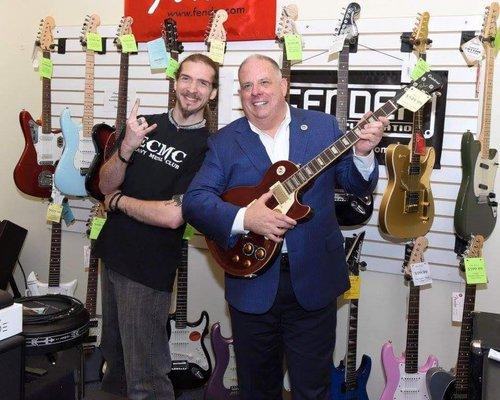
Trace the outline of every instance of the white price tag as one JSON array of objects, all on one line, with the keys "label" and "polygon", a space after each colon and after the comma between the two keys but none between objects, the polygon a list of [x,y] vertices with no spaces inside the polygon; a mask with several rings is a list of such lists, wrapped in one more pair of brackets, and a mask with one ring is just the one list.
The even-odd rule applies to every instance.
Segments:
[{"label": "white price tag", "polygon": [[411,77],[411,73],[415,66],[418,59],[415,53],[413,52],[409,52],[411,53],[405,53],[403,56],[403,60],[401,72],[401,83],[409,83],[412,81]]},{"label": "white price tag", "polygon": [[62,205],[63,201],[65,197],[55,186],[54,184],[52,187],[51,197],[52,199],[52,203]]},{"label": "white price tag", "polygon": [[460,292],[452,292],[452,322],[461,322],[462,320],[463,311],[464,305],[464,293]]},{"label": "white price tag", "polygon": [[90,264],[90,259],[91,247],[90,245],[86,245],[83,247],[84,253],[84,263],[83,261],[85,271],[88,271]]},{"label": "white price tag", "polygon": [[341,34],[343,35],[334,36],[332,44],[329,49],[329,54],[334,54],[339,52],[342,51],[345,41],[347,34]]},{"label": "white price tag", "polygon": [[488,355],[488,358],[492,359],[498,362],[500,362],[500,352],[499,352],[495,350],[490,348]]},{"label": "white price tag", "polygon": [[415,286],[420,286],[432,283],[432,279],[430,274],[430,270],[428,262],[424,261],[425,262],[415,263],[411,265],[411,269],[412,279]]},{"label": "white price tag", "polygon": [[397,103],[403,107],[413,112],[417,112],[431,97],[431,96],[413,86],[409,88],[401,98],[397,100]]},{"label": "white price tag", "polygon": [[31,56],[33,68],[36,70],[38,70],[39,66],[39,54],[41,51],[39,46],[34,43],[32,54],[32,58]]},{"label": "white price tag", "polygon": [[482,42],[477,36],[462,45],[461,48],[466,59],[467,63],[471,65],[478,61],[482,60],[484,56],[484,48]]}]

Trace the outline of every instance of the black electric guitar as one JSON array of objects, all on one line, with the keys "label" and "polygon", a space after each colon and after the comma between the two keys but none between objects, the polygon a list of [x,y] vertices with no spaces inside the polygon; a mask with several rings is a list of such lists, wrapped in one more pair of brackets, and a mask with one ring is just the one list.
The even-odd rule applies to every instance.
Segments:
[{"label": "black electric guitar", "polygon": [[[358,35],[358,31],[355,20],[359,15],[360,11],[360,4],[353,2],[347,6],[339,25],[335,31],[335,35],[347,35],[344,42],[343,48],[339,54],[338,65],[338,76],[336,102],[336,117],[339,123],[339,128],[343,133],[347,128],[348,105],[349,103],[348,82],[349,56],[351,44],[355,43]],[[339,188],[335,190],[335,196],[334,196],[336,216],[340,226],[356,226],[364,223],[371,217],[373,210],[373,195],[367,196],[359,197]]]},{"label": "black electric guitar", "polygon": [[[173,60],[178,61],[180,55],[183,51],[184,48],[182,43],[178,39],[178,33],[176,21],[171,18],[169,18],[164,21],[162,28],[162,36],[167,50],[170,54],[170,56]],[[175,79],[169,77],[168,105],[168,109],[174,108],[176,101],[175,91],[174,86]]]},{"label": "black electric guitar", "polygon": [[202,311],[200,318],[195,322],[187,322],[188,271],[188,240],[182,239],[182,256],[181,263],[177,272],[177,287],[176,308],[175,313],[170,315],[167,326],[169,339],[169,343],[172,362],[172,368],[169,376],[176,391],[180,391],[190,389],[195,389],[204,385],[207,381],[212,371],[211,361],[207,350],[204,344],[204,338],[208,333],[209,317],[207,311]]}]

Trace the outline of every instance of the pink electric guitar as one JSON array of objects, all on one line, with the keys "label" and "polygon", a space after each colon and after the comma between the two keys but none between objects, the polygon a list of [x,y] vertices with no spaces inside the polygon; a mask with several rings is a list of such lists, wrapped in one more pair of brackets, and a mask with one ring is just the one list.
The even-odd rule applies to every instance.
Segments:
[{"label": "pink electric guitar", "polygon": [[415,286],[411,278],[411,269],[413,264],[422,261],[423,257],[423,253],[427,247],[429,241],[424,237],[417,237],[413,243],[406,246],[405,253],[404,271],[405,279],[409,281],[410,291],[409,297],[406,351],[401,357],[396,357],[391,342],[385,343],[382,348],[382,361],[386,379],[386,384],[380,400],[404,400],[410,398],[416,400],[426,400],[430,399],[426,385],[426,373],[430,368],[438,365],[438,361],[436,357],[432,355],[428,357],[426,364],[418,368],[418,344],[419,322],[419,303],[420,291],[419,286]]}]

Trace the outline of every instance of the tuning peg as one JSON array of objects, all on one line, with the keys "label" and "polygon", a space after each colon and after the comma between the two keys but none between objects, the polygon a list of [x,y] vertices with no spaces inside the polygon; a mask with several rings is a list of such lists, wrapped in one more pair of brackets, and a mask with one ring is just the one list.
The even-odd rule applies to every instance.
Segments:
[{"label": "tuning peg", "polygon": [[367,271],[366,270],[367,263],[365,261],[361,261],[359,264],[359,269],[363,271]]}]

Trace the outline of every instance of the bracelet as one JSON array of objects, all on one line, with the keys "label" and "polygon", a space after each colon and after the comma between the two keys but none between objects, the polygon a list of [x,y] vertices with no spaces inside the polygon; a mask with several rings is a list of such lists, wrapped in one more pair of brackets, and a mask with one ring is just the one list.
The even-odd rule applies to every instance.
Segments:
[{"label": "bracelet", "polygon": [[124,196],[120,191],[120,193],[115,202],[114,207],[114,211],[118,211],[120,210],[118,206],[120,199]]},{"label": "bracelet", "polygon": [[121,144],[118,148],[118,152],[117,152],[119,160],[126,164],[132,164],[133,162],[132,158],[133,156],[133,155],[127,160],[122,156],[121,151]]},{"label": "bracelet", "polygon": [[109,211],[114,212],[116,211],[114,207],[113,206],[113,201],[122,193],[119,191],[112,196],[108,204],[108,207]]}]

